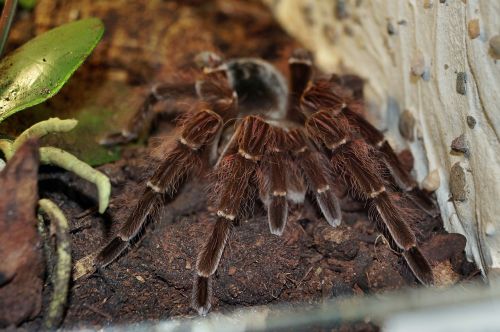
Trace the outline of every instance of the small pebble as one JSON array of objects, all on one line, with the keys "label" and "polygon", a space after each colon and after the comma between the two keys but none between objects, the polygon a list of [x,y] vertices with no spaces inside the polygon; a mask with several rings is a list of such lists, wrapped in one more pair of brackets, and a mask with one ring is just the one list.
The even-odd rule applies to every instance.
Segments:
[{"label": "small pebble", "polygon": [[396,34],[396,30],[392,22],[390,21],[388,21],[387,24],[387,31],[389,35],[394,35]]},{"label": "small pebble", "polygon": [[440,178],[439,173],[437,169],[435,169],[430,172],[429,172],[425,178],[422,182],[422,188],[428,192],[433,192],[437,190],[440,186]]},{"label": "small pebble", "polygon": [[406,139],[410,141],[414,141],[414,135],[415,119],[412,114],[409,110],[406,110],[401,113],[399,120],[399,130],[402,136]]},{"label": "small pebble", "polygon": [[465,154],[467,156],[469,152],[469,150],[466,139],[464,134],[463,134],[458,137],[454,139],[451,143],[451,149],[456,152],[460,152]]},{"label": "small pebble", "polygon": [[229,292],[229,293],[233,298],[237,298],[239,294],[239,291],[237,286],[233,284],[230,284],[228,288]]},{"label": "small pebble", "polygon": [[351,37],[354,35],[354,31],[353,30],[349,25],[345,24],[343,30],[345,34]]},{"label": "small pebble", "polygon": [[489,42],[491,51],[491,53],[495,58],[499,58],[500,60],[500,35],[495,35],[495,36],[491,38]]},{"label": "small pebble", "polygon": [[456,89],[457,93],[462,94],[460,95],[465,95],[466,93],[467,76],[465,72],[459,72],[458,74],[457,72]]},{"label": "small pebble", "polygon": [[479,19],[473,19],[468,22],[468,33],[470,38],[473,39],[477,38],[480,34],[480,28]]},{"label": "small pebble", "polygon": [[142,276],[138,275],[135,276],[135,277],[139,282],[144,283],[145,281],[145,280]]},{"label": "small pebble", "polygon": [[337,18],[337,19],[341,20],[346,18],[349,16],[347,10],[346,5],[346,1],[344,0],[338,0],[336,1],[335,10],[335,14]]},{"label": "small pebble", "polygon": [[421,76],[425,73],[426,67],[425,59],[423,53],[419,50],[417,50],[414,54],[411,61],[411,71],[413,75],[417,76]]},{"label": "small pebble", "polygon": [[76,20],[80,18],[81,17],[81,13],[79,9],[75,9],[70,11],[68,17],[70,21]]},{"label": "small pebble", "polygon": [[313,9],[311,5],[309,4],[305,5],[304,4],[301,8],[301,12],[306,25],[310,26],[314,26],[315,20],[314,22],[313,13]]},{"label": "small pebble", "polygon": [[494,223],[490,222],[487,222],[485,228],[485,234],[488,236],[492,236],[496,233],[496,229]]},{"label": "small pebble", "polygon": [[323,26],[323,34],[325,38],[330,44],[334,44],[336,42],[338,35],[336,29],[331,25],[327,24]]},{"label": "small pebble", "polygon": [[236,267],[232,266],[230,267],[229,267],[228,271],[228,275],[231,276],[233,276],[236,272],[237,271]]},{"label": "small pebble", "polygon": [[406,171],[410,173],[412,171],[414,164],[414,160],[413,155],[409,149],[403,149],[402,151],[397,154],[399,161],[400,159],[401,165]]},{"label": "small pebble", "polygon": [[416,135],[418,140],[423,141],[423,132],[421,127],[420,126],[416,126]]},{"label": "small pebble", "polygon": [[467,124],[470,129],[473,129],[475,126],[477,122],[476,121],[474,117],[472,116],[467,116],[466,118]]},{"label": "small pebble", "polygon": [[458,161],[452,167],[450,171],[450,189],[453,201],[465,201],[467,198],[465,171],[462,167]]}]

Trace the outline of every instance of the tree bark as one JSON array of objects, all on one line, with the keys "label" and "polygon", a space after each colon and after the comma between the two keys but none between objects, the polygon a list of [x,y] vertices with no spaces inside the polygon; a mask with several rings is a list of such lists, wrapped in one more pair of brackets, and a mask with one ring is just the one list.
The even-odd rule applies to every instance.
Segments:
[{"label": "tree bark", "polygon": [[264,0],[287,31],[315,53],[317,65],[326,72],[354,72],[366,79],[365,92],[370,120],[381,129],[386,130],[392,144],[397,148],[409,147],[415,158],[415,175],[421,183],[430,172],[438,173],[440,185],[436,192],[444,223],[448,231],[462,233],[468,238],[467,253],[481,268],[486,277],[500,267],[500,179],[500,60],[500,2],[484,0],[443,0],[353,1]]}]

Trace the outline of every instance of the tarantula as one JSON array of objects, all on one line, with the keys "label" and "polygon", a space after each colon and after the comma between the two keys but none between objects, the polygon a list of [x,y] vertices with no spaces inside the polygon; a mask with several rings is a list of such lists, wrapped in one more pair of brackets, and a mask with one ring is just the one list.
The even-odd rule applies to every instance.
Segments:
[{"label": "tarantula", "polygon": [[213,53],[203,52],[196,59],[203,70],[203,75],[194,81],[163,84],[156,87],[122,133],[109,136],[104,143],[111,144],[135,139],[152,111],[153,105],[159,101],[172,98],[195,98],[199,100],[178,126],[177,138],[165,153],[165,158],[145,185],[144,191],[125,223],[116,235],[100,252],[96,259],[96,266],[103,267],[116,259],[138,233],[150,213],[161,203],[161,195],[175,196],[180,184],[212,167],[213,171],[212,204],[215,211],[213,229],[197,257],[196,272],[193,290],[193,306],[201,314],[206,314],[211,306],[211,276],[215,273],[232,229],[236,222],[244,216],[245,203],[257,193],[266,208],[270,231],[278,236],[283,233],[288,217],[289,203],[303,203],[305,199],[313,199],[327,222],[335,228],[342,220],[339,202],[334,191],[335,181],[341,181],[348,185],[351,193],[370,204],[370,217],[379,223],[384,233],[403,256],[418,280],[425,285],[433,284],[432,269],[418,247],[417,240],[409,224],[411,220],[408,208],[395,198],[398,192],[406,193],[421,209],[432,211],[432,201],[418,189],[417,184],[405,170],[383,135],[362,117],[362,82],[352,76],[313,79],[312,58],[306,50],[295,50],[289,60],[290,82],[288,87],[282,74],[269,63],[256,58],[241,58],[225,61]]}]

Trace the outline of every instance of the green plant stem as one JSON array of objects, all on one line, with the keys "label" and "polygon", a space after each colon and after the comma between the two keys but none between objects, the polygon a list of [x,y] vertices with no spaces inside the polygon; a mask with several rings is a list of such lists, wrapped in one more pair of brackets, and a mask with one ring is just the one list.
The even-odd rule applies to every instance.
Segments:
[{"label": "green plant stem", "polygon": [[104,213],[109,203],[109,198],[111,190],[110,182],[108,177],[77,158],[71,154],[63,150],[52,147],[40,147],[40,161],[45,164],[55,165],[74,173],[86,180],[93,183],[97,186],[99,199],[99,212]]},{"label": "green plant stem", "polygon": [[50,245],[50,236],[47,230],[46,231],[45,223],[44,219],[41,213],[37,213],[37,220],[38,218],[37,229],[39,234],[42,240],[43,244],[43,251],[44,251],[47,269],[49,270],[49,275],[51,275],[53,271],[52,269],[54,265],[53,260],[53,254]]},{"label": "green plant stem", "polygon": [[[109,203],[109,198],[111,190],[110,182],[108,177],[77,158],[71,154],[63,150],[52,147],[40,147],[40,161],[45,164],[55,165],[74,173],[86,180],[95,184],[98,190],[99,212],[103,214]],[[17,149],[27,140],[31,138],[40,138],[50,133],[59,132],[66,132],[71,130],[78,124],[77,120],[71,119],[62,120],[58,118],[52,118],[38,123],[23,131],[14,142],[4,139],[0,140],[0,149],[4,154],[6,159],[9,160]]]},{"label": "green plant stem", "polygon": [[2,56],[4,48],[8,38],[10,30],[11,25],[16,12],[17,4],[17,0],[6,0],[4,5],[0,19],[0,57]]},{"label": "green plant stem", "polygon": [[18,136],[15,140],[13,144],[13,150],[15,151],[27,140],[31,138],[41,138],[46,135],[50,133],[63,132],[67,132],[72,130],[78,123],[78,121],[74,119],[66,119],[62,120],[58,118],[50,118],[50,119],[39,122],[27,129]]},{"label": "green plant stem", "polygon": [[38,203],[41,211],[47,214],[52,223],[55,224],[57,249],[55,270],[52,276],[53,292],[47,313],[44,319],[44,328],[50,330],[54,329],[59,326],[62,321],[64,310],[66,304],[68,292],[71,269],[71,251],[69,229],[68,221],[58,206],[48,199],[41,199]]}]

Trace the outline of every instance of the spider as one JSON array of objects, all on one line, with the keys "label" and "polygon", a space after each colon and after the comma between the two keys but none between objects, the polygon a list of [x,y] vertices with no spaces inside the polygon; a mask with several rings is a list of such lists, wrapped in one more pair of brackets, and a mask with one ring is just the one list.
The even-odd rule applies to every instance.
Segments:
[{"label": "spider", "polygon": [[382,227],[383,232],[405,259],[416,278],[424,285],[433,284],[433,275],[429,263],[419,249],[416,238],[410,226],[412,216],[399,198],[402,193],[412,198],[416,205],[426,211],[433,211],[433,203],[402,166],[383,135],[362,117],[362,82],[354,76],[337,76],[313,78],[312,56],[306,51],[299,49],[292,52],[289,62],[290,86],[276,68],[269,63],[257,58],[238,58],[225,61],[215,53],[205,52],[198,55],[195,60],[203,70],[200,76],[191,80],[161,84],[153,89],[139,110],[122,133],[109,136],[104,143],[111,144],[126,142],[135,139],[150,117],[153,107],[158,101],[175,98],[198,98],[177,127],[176,140],[163,151],[164,158],[144,186],[144,191],[122,227],[111,241],[101,250],[96,259],[96,266],[103,267],[115,260],[136,236],[153,210],[162,204],[161,195],[174,196],[183,182],[205,173],[211,168],[211,204],[215,211],[213,229],[199,252],[193,289],[193,306],[202,316],[211,309],[211,277],[216,271],[226,244],[235,224],[247,215],[245,207],[257,195],[266,208],[270,232],[279,236],[283,233],[288,217],[289,205],[312,199],[324,218],[333,227],[339,226],[342,219],[340,206],[334,190],[335,183],[342,182],[350,188],[351,194],[365,201],[370,207],[370,217]]}]

